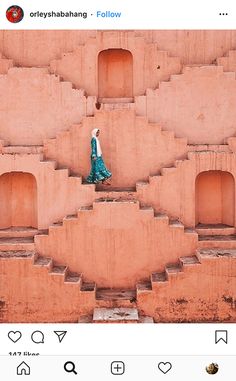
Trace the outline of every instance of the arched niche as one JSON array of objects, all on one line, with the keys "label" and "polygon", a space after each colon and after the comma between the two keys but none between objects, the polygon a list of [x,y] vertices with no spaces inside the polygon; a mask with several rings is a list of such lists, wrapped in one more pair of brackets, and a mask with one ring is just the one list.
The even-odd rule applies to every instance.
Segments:
[{"label": "arched niche", "polygon": [[133,57],[130,51],[123,49],[108,49],[100,52],[98,58],[98,91],[99,99],[106,98],[129,98],[133,97]]},{"label": "arched niche", "polygon": [[235,216],[235,184],[234,177],[229,172],[214,170],[210,170],[199,174],[196,179],[196,205],[196,224],[211,224],[215,225],[220,224],[225,224],[230,226],[234,226]]},{"label": "arched niche", "polygon": [[37,228],[38,225],[37,220],[37,185],[35,177],[31,173],[17,172],[8,172],[10,173],[5,173],[0,176],[0,228],[19,227],[33,227]]}]

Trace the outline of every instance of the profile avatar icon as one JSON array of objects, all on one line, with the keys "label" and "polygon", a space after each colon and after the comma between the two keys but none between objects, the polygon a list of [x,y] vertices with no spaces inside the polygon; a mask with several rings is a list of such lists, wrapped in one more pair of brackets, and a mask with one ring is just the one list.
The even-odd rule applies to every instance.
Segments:
[{"label": "profile avatar icon", "polygon": [[212,363],[207,366],[206,367],[206,372],[209,374],[216,374],[218,372],[219,368],[218,364],[214,363]]},{"label": "profile avatar icon", "polygon": [[19,6],[15,5],[13,5],[9,7],[6,12],[6,17],[9,22],[13,23],[17,23],[19,22],[23,19],[24,15],[23,9]]}]

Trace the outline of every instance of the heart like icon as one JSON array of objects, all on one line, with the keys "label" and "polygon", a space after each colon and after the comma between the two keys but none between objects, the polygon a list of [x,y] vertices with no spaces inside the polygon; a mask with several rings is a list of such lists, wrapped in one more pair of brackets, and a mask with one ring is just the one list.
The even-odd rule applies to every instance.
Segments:
[{"label": "heart like icon", "polygon": [[173,365],[169,362],[160,362],[158,365],[159,370],[163,373],[166,374],[171,370],[172,366]]},{"label": "heart like icon", "polygon": [[9,333],[8,331],[8,336],[11,341],[15,343],[19,340],[21,339],[22,335],[23,334],[19,331],[10,331]]}]

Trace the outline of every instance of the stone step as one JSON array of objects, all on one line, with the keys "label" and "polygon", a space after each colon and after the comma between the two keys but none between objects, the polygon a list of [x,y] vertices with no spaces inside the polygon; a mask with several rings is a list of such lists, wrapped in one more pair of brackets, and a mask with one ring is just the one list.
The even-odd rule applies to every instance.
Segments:
[{"label": "stone step", "polygon": [[212,225],[202,225],[202,224],[196,226],[196,232],[201,236],[214,236],[221,235],[219,236],[228,235],[234,235],[235,233],[235,227],[230,226],[222,224]]},{"label": "stone step", "polygon": [[166,272],[169,280],[170,275],[171,276],[176,275],[183,272],[182,266],[179,264],[175,264],[171,265],[167,265],[165,271],[166,269]]},{"label": "stone step", "polygon": [[4,146],[2,149],[2,153],[5,154],[39,154],[43,153],[43,146]]},{"label": "stone step", "polygon": [[96,185],[96,191],[102,195],[104,193],[125,193],[130,192],[134,193],[136,192],[136,188],[134,187],[123,187],[125,188],[119,187],[115,187],[100,185]]},{"label": "stone step", "polygon": [[100,109],[103,110],[107,111],[121,109],[128,109],[135,110],[135,103],[131,103],[126,102],[128,103],[101,103]]},{"label": "stone step", "polygon": [[93,314],[93,322],[96,323],[138,323],[139,319],[138,309],[134,308],[95,308]]},{"label": "stone step", "polygon": [[162,220],[169,224],[169,219],[168,215],[167,215],[163,213],[155,213],[154,218],[158,220]]},{"label": "stone step", "polygon": [[69,223],[73,221],[78,221],[78,217],[77,214],[72,214],[74,215],[67,215],[67,216],[63,218],[63,222],[69,222]]},{"label": "stone step", "polygon": [[82,324],[93,323],[93,316],[89,315],[81,315],[83,316],[79,316],[81,317],[79,318],[78,323]]},{"label": "stone step", "polygon": [[3,259],[20,258],[24,259],[28,258],[30,259],[34,258],[35,254],[35,252],[33,251],[15,250],[13,251],[0,251],[0,260],[1,258]]},{"label": "stone step", "polygon": [[0,241],[0,251],[34,251],[35,246],[34,241],[35,240],[31,237],[27,237],[23,238],[18,237],[16,238],[1,238]]},{"label": "stone step", "polygon": [[52,258],[39,256],[35,259],[34,265],[37,266],[44,267],[44,266],[49,268],[51,271],[53,260],[52,262]]},{"label": "stone step", "polygon": [[170,220],[169,226],[175,228],[179,228],[183,230],[184,230],[184,226],[180,221],[176,221],[172,220],[171,222]]},{"label": "stone step", "polygon": [[140,316],[139,319],[139,323],[145,324],[149,323],[148,324],[152,323],[151,324],[155,323],[153,318],[149,316]]},{"label": "stone step", "polygon": [[136,286],[137,290],[138,293],[147,291],[151,291],[152,290],[152,286],[151,281],[145,281],[141,282],[138,282]]},{"label": "stone step", "polygon": [[180,262],[181,262],[183,266],[189,266],[193,265],[200,264],[198,257],[195,255],[192,256],[180,257]]},{"label": "stone step", "polygon": [[127,300],[132,301],[136,299],[136,290],[119,289],[99,288],[96,291],[96,299],[99,300],[110,301],[123,300]]},{"label": "stone step", "polygon": [[200,144],[198,145],[188,145],[188,152],[210,152],[208,151],[217,152],[230,152],[230,149],[228,144],[218,145],[204,144]]},{"label": "stone step", "polygon": [[40,161],[41,163],[42,164],[50,168],[51,169],[55,170],[57,166],[57,162],[54,160],[44,159],[46,160],[42,160]]},{"label": "stone step", "polygon": [[134,98],[132,97],[113,98],[106,98],[102,97],[104,98],[99,98],[98,101],[99,103],[104,104],[117,104],[132,103],[134,102]]},{"label": "stone step", "polygon": [[205,259],[217,258],[222,257],[229,257],[236,258],[236,249],[228,249],[215,248],[211,249],[202,249],[198,250],[198,256],[201,261]]},{"label": "stone step", "polygon": [[161,169],[161,175],[163,176],[177,172],[176,171],[176,167],[174,166],[170,167],[165,167]]},{"label": "stone step", "polygon": [[67,275],[67,271],[68,267],[67,266],[63,266],[59,265],[61,266],[54,265],[51,270],[50,273],[50,275],[61,276],[65,276]]},{"label": "stone step", "polygon": [[96,290],[96,284],[93,282],[83,282],[81,286],[81,291],[86,292],[95,292]]},{"label": "stone step", "polygon": [[236,249],[236,235],[220,235],[210,236],[206,236],[202,235],[204,236],[199,236],[198,247],[201,248],[210,248],[208,249],[215,248],[219,248]]},{"label": "stone step", "polygon": [[27,227],[10,227],[12,228],[0,229],[0,239],[3,238],[13,238],[22,237],[20,238],[29,237],[33,237],[38,234],[44,234],[48,231],[44,230],[39,230],[35,228]]},{"label": "stone step", "polygon": [[167,281],[167,274],[164,270],[164,272],[160,272],[152,273],[151,278],[152,285],[154,283],[162,283]]},{"label": "stone step", "polygon": [[149,182],[147,181],[139,181],[137,182],[136,183],[136,190],[137,188],[138,187],[145,187],[149,185]]},{"label": "stone step", "polygon": [[66,275],[65,279],[65,283],[75,283],[80,284],[82,281],[82,275],[77,273],[67,272]]}]

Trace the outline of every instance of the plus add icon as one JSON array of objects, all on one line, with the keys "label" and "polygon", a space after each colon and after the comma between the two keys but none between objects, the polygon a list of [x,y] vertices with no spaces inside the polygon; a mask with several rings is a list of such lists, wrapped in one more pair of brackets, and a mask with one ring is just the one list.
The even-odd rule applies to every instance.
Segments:
[{"label": "plus add icon", "polygon": [[124,362],[120,361],[115,361],[111,363],[111,373],[114,375],[123,375],[125,371],[125,366]]}]

